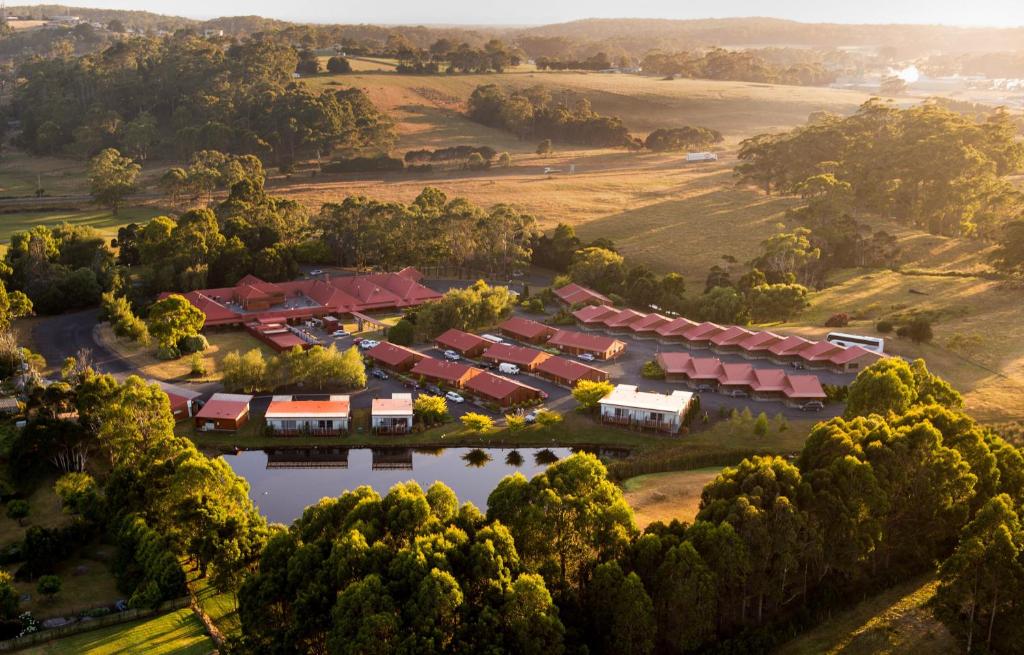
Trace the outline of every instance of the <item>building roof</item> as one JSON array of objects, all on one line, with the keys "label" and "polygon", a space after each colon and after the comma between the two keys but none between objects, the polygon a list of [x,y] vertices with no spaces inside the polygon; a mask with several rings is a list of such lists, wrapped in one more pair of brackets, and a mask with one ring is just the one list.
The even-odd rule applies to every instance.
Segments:
[{"label": "building roof", "polygon": [[844,365],[857,360],[864,358],[870,359],[872,362],[882,358],[883,355],[866,349],[860,346],[853,346],[844,349],[830,356],[829,362],[836,365]]},{"label": "building roof", "polygon": [[612,304],[611,300],[606,296],[588,288],[582,286],[574,283],[569,284],[554,290],[555,295],[563,301],[569,304],[574,304],[584,302],[607,304]]},{"label": "building roof", "polygon": [[574,318],[583,323],[602,323],[607,317],[618,315],[619,310],[609,305],[587,305],[576,310],[572,313]]},{"label": "building roof", "polygon": [[817,376],[811,375],[787,375],[785,388],[782,390],[788,398],[801,399],[824,399],[827,397]]},{"label": "building roof", "polygon": [[658,364],[666,373],[673,374],[687,373],[690,369],[689,363],[692,358],[689,354],[681,352],[658,352],[656,356],[656,360]]},{"label": "building roof", "polygon": [[412,416],[413,412],[413,403],[412,394],[408,393],[393,393],[391,398],[373,398],[371,404],[371,416]]},{"label": "building roof", "polygon": [[724,326],[709,322],[703,322],[692,327],[686,330],[682,333],[682,337],[686,340],[690,341],[708,339],[726,330]]},{"label": "building roof", "polygon": [[542,361],[536,369],[540,372],[573,382],[587,377],[601,379],[607,379],[607,373],[600,369],[586,365],[580,362],[556,356]]},{"label": "building roof", "polygon": [[786,371],[779,369],[757,368],[753,371],[752,388],[756,391],[784,391],[787,385],[787,375]]},{"label": "building roof", "polygon": [[415,375],[421,375],[432,378],[452,382],[457,382],[465,379],[467,375],[472,376],[480,374],[481,370],[459,362],[444,361],[429,357],[427,357],[417,362],[410,372]]},{"label": "building roof", "polygon": [[481,346],[485,346],[492,343],[476,335],[460,330],[452,328],[448,330],[436,337],[435,342],[445,347],[461,352],[467,351]]},{"label": "building roof", "polygon": [[805,349],[814,344],[812,342],[799,336],[788,336],[770,346],[768,350],[771,354],[779,356],[798,355]]},{"label": "building roof", "polygon": [[249,404],[254,396],[239,394],[214,393],[195,416],[196,418],[213,419],[227,419],[236,420],[248,411]]},{"label": "building roof", "polygon": [[551,357],[551,354],[532,348],[501,343],[491,345],[483,354],[484,358],[496,361],[510,363],[520,366],[533,366]]},{"label": "building roof", "polygon": [[770,332],[754,332],[754,333],[738,342],[739,347],[747,351],[767,350],[776,343],[785,339],[781,336]]},{"label": "building roof", "polygon": [[556,328],[531,320],[519,317],[511,317],[497,326],[502,330],[522,338],[529,339],[536,338],[545,334],[552,334],[556,332]]},{"label": "building roof", "polygon": [[741,385],[750,385],[754,382],[753,365],[746,363],[721,363],[718,381],[721,384],[734,386]]},{"label": "building roof", "polygon": [[661,336],[675,336],[679,335],[698,324],[685,318],[680,317],[672,320],[658,327],[655,332]]},{"label": "building roof", "polygon": [[568,347],[595,352],[605,352],[610,349],[615,348],[618,343],[620,348],[626,344],[622,341],[609,337],[599,335],[589,334],[568,330],[559,330],[548,342],[550,345],[558,347]]},{"label": "building roof", "polygon": [[348,417],[350,410],[350,398],[346,395],[332,396],[327,400],[295,400],[290,397],[284,397],[288,400],[279,400],[276,396],[270,404],[265,414],[266,419],[330,417]]},{"label": "building roof", "polygon": [[396,366],[413,359],[419,361],[427,356],[415,350],[402,346],[388,342],[382,342],[367,351],[367,356],[376,361],[388,366]]},{"label": "building roof", "polygon": [[656,360],[665,372],[669,374],[684,374],[692,379],[717,380],[721,372],[721,363],[717,358],[711,357],[696,358],[686,353],[672,352],[661,352],[656,355]]},{"label": "building roof", "polygon": [[755,332],[739,326],[730,326],[710,338],[710,342],[715,345],[721,346],[730,345],[735,345],[750,337]]},{"label": "building roof", "polygon": [[598,402],[602,405],[611,405],[677,414],[682,412],[691,401],[693,394],[682,390],[675,390],[670,394],[665,394],[639,391],[636,385],[619,384],[615,387],[612,392]]},{"label": "building roof", "polygon": [[799,351],[800,358],[810,362],[825,361],[829,361],[831,357],[846,349],[842,346],[839,346],[826,341],[820,342],[812,342],[811,345]]},{"label": "building roof", "polygon": [[623,309],[613,316],[609,314],[602,322],[607,326],[613,328],[624,327],[628,327],[645,318],[647,315],[631,309]]},{"label": "building roof", "polygon": [[466,388],[474,392],[492,399],[502,400],[520,390],[525,389],[532,391],[539,395],[539,390],[535,388],[489,372],[483,371],[465,383]]},{"label": "building roof", "polygon": [[630,327],[634,332],[644,332],[655,331],[660,327],[669,323],[674,320],[656,313],[652,313],[647,315],[643,318],[631,324]]}]

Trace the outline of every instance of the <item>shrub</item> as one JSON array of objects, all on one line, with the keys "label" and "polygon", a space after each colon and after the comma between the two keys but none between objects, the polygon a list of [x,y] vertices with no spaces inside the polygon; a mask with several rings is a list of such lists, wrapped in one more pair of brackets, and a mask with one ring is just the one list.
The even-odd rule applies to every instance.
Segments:
[{"label": "shrub", "polygon": [[904,338],[909,336],[910,330],[908,326],[901,326],[896,329],[896,336]]},{"label": "shrub", "polygon": [[395,344],[406,346],[410,345],[414,342],[415,332],[415,327],[407,318],[403,318],[389,329],[387,335],[389,341]]},{"label": "shrub", "polygon": [[192,354],[190,362],[190,374],[197,377],[207,375],[207,370],[204,359],[198,351]]},{"label": "shrub", "polygon": [[6,511],[7,517],[20,523],[30,515],[30,505],[26,500],[16,499],[8,502]]},{"label": "shrub", "polygon": [[185,336],[178,343],[178,349],[183,354],[199,353],[205,351],[209,346],[208,341],[204,335],[200,334]]},{"label": "shrub", "polygon": [[933,338],[933,332],[931,323],[928,319],[921,317],[913,318],[907,327],[906,335],[916,343],[923,343],[930,342]]},{"label": "shrub", "polygon": [[39,580],[37,586],[37,591],[44,596],[50,601],[60,592],[62,586],[62,582],[59,576],[53,575],[44,575]]},{"label": "shrub", "polygon": [[846,327],[849,323],[849,315],[846,313],[836,313],[829,317],[825,322],[825,327]]},{"label": "shrub", "polygon": [[526,310],[532,313],[544,313],[545,307],[543,300],[537,297],[530,298],[522,304]]},{"label": "shrub", "polygon": [[470,412],[461,417],[461,421],[466,428],[479,432],[485,432],[493,427],[493,421],[489,416],[482,414]]},{"label": "shrub", "polygon": [[884,334],[889,333],[893,331],[894,326],[892,322],[888,320],[880,320],[876,325],[876,330],[880,333]]},{"label": "shrub", "polygon": [[497,165],[502,168],[510,168],[512,160],[511,155],[507,152],[503,152],[498,156]]},{"label": "shrub", "polygon": [[516,432],[522,429],[526,426],[526,421],[524,416],[520,414],[509,414],[505,416],[509,432]]},{"label": "shrub", "polygon": [[754,435],[763,437],[767,434],[769,426],[768,418],[765,412],[761,412],[756,419],[753,426]]},{"label": "shrub", "polygon": [[489,162],[485,160],[481,154],[477,153],[473,153],[467,158],[466,165],[467,169],[472,170],[481,170],[489,168]]},{"label": "shrub", "polygon": [[177,359],[181,358],[181,353],[177,346],[170,346],[162,345],[157,348],[156,355],[157,358],[165,361]]},{"label": "shrub", "polygon": [[561,423],[563,419],[561,414],[553,410],[541,410],[537,412],[536,417],[537,423],[543,427],[550,427]]},{"label": "shrub", "polygon": [[649,379],[665,379],[665,372],[655,360],[650,360],[645,362],[642,369],[642,377]]}]

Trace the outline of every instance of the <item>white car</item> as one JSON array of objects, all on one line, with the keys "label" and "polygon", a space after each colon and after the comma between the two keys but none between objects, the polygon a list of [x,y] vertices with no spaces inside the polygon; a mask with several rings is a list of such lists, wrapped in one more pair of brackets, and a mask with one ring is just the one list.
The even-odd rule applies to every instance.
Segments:
[{"label": "white car", "polygon": [[374,348],[379,345],[380,341],[365,339],[359,343],[359,348],[366,350]]},{"label": "white car", "polygon": [[457,361],[461,359],[461,356],[456,352],[452,350],[445,350],[443,354],[445,358],[451,361]]},{"label": "white car", "polygon": [[342,329],[340,329],[333,332],[331,336],[337,337],[341,337],[348,336],[348,332]]},{"label": "white car", "polygon": [[323,271],[319,269],[316,269],[309,272],[310,277],[311,276],[315,276],[322,275]]},{"label": "white car", "polygon": [[454,391],[450,391],[445,394],[445,397],[447,400],[457,404],[464,402],[464,398]]},{"label": "white car", "polygon": [[596,359],[594,355],[590,353],[583,353],[576,356],[583,361],[592,362]]}]

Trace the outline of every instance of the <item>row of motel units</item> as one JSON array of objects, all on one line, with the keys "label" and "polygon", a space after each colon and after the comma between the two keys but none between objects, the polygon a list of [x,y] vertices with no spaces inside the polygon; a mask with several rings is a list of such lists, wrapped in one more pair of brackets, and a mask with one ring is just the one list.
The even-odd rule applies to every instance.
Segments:
[{"label": "row of motel units", "polygon": [[758,399],[782,399],[789,403],[800,404],[813,400],[825,401],[826,395],[816,375],[791,375],[782,369],[755,368],[749,363],[724,363],[715,357],[698,358],[681,352],[661,352],[656,355],[656,361],[665,372],[666,380],[684,381],[693,385],[707,385],[722,392],[743,391]]},{"label": "row of motel units", "polygon": [[464,357],[471,358],[476,358],[483,354],[491,342],[477,335],[453,328],[435,338],[435,345],[442,350],[451,350]]},{"label": "row of motel units", "polygon": [[665,394],[639,391],[636,385],[619,384],[615,387],[612,392],[599,401],[600,415],[603,422],[634,427],[659,430],[676,434],[682,426],[685,415],[693,397],[692,393],[676,389],[670,394]]},{"label": "row of motel units", "polygon": [[884,356],[858,346],[848,347],[805,339],[797,336],[783,336],[771,332],[750,330],[739,326],[723,326],[708,322],[697,323],[684,318],[670,318],[657,314],[643,314],[629,309],[621,310],[605,305],[589,305],[573,311],[573,316],[584,330],[598,330],[610,333],[631,333],[638,338],[657,339],[664,343],[676,343],[692,349],[708,349],[718,353],[734,353],[749,359],[767,359],[780,364],[796,363],[811,368],[830,369],[840,373],[858,371]]},{"label": "row of motel units", "polygon": [[615,358],[625,350],[626,343],[618,339],[568,330],[559,329],[534,321],[518,317],[513,317],[499,324],[497,329],[504,335],[525,343],[546,344],[571,355],[590,354],[598,359],[607,360]]},{"label": "row of motel units", "polygon": [[346,395],[331,395],[328,400],[296,400],[291,396],[273,396],[265,414],[266,426],[271,429],[275,435],[289,436],[303,434],[318,436],[336,436],[348,431],[350,420],[350,397]]},{"label": "row of motel units", "polygon": [[409,267],[397,272],[349,276],[319,276],[315,278],[276,283],[267,282],[251,275],[244,276],[234,287],[198,290],[181,294],[206,316],[205,326],[240,326],[262,320],[280,324],[294,323],[312,318],[333,317],[370,311],[403,309],[441,298],[441,294],[421,284],[422,274],[414,268]]}]

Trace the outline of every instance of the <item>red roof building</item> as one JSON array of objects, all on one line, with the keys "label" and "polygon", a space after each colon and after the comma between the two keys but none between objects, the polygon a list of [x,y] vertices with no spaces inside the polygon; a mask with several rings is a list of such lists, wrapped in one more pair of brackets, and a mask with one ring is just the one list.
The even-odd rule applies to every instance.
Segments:
[{"label": "red roof building", "polygon": [[644,319],[646,315],[631,309],[623,309],[613,316],[610,315],[603,320],[604,325],[612,332],[623,332],[621,333],[631,332],[631,326]]},{"label": "red roof building", "polygon": [[465,384],[465,389],[484,400],[496,403],[504,408],[525,403],[534,400],[540,400],[544,395],[539,389],[484,371],[468,380]]},{"label": "red roof building", "polygon": [[579,325],[585,329],[601,329],[605,326],[604,319],[619,315],[619,310],[608,305],[586,305],[573,312],[573,316],[577,321]]},{"label": "red roof building", "polygon": [[658,327],[655,331],[659,339],[666,342],[675,342],[682,341],[684,332],[697,325],[697,323],[681,317],[673,320]]},{"label": "red roof building", "polygon": [[744,357],[751,359],[767,358],[771,356],[771,347],[785,338],[770,332],[756,332],[741,341],[737,344]]},{"label": "red roof building", "polygon": [[554,294],[564,303],[568,305],[585,304],[598,304],[611,305],[612,301],[608,297],[604,295],[575,283],[571,283],[567,285],[554,290]]},{"label": "red roof building", "polygon": [[206,315],[205,326],[242,325],[269,316],[277,317],[283,322],[292,322],[322,316],[410,307],[441,298],[441,294],[420,284],[422,275],[412,267],[398,272],[311,279],[277,283],[269,283],[250,275],[241,279],[236,286],[187,292],[182,295]]},{"label": "red roof building", "polygon": [[674,320],[656,313],[651,313],[640,320],[632,323],[630,327],[636,338],[658,338],[657,329],[672,322]]},{"label": "red roof building", "polygon": [[719,352],[735,352],[740,350],[740,343],[755,333],[745,328],[738,326],[732,326],[712,336],[709,340],[709,344],[712,350]]},{"label": "red roof building", "polygon": [[202,431],[234,431],[243,426],[249,420],[249,404],[253,397],[249,395],[220,393],[215,393],[194,416],[196,428]]},{"label": "red roof building", "polygon": [[815,344],[809,340],[796,336],[788,336],[777,342],[768,348],[772,361],[780,363],[787,363],[795,361],[802,361],[802,353]]},{"label": "red roof building", "polygon": [[552,336],[557,332],[556,328],[534,321],[518,317],[512,317],[499,324],[498,328],[501,333],[505,335],[523,342],[538,344],[546,342]]},{"label": "red roof building", "polygon": [[350,398],[346,395],[337,395],[325,400],[296,400],[291,396],[274,396],[265,413],[266,425],[273,430],[273,434],[287,436],[306,434],[317,436],[336,436],[348,430],[350,413]]},{"label": "red roof building", "polygon": [[580,380],[605,381],[609,379],[608,373],[595,367],[588,366],[577,361],[556,356],[545,360],[538,365],[536,371],[539,376],[566,387],[574,387]]},{"label": "red roof building", "polygon": [[383,342],[366,352],[366,355],[380,367],[395,371],[402,372],[410,370],[417,363],[428,356],[409,348],[388,342]]},{"label": "red roof building", "polygon": [[272,322],[279,320],[275,318],[271,320],[263,319],[246,324],[246,330],[256,338],[269,346],[277,352],[287,351],[297,346],[306,349],[310,348],[312,344],[303,340],[300,336],[295,333],[283,322]]},{"label": "red roof building", "polygon": [[507,344],[492,344],[483,354],[482,358],[487,361],[499,363],[508,363],[513,364],[525,371],[534,371],[543,362],[553,356],[551,354],[532,348]]},{"label": "red roof building", "polygon": [[548,344],[570,354],[577,355],[588,353],[599,359],[607,360],[616,357],[624,351],[626,346],[625,342],[609,337],[566,330],[560,330],[548,340]]},{"label": "red roof building", "polygon": [[778,398],[793,402],[825,399],[825,394],[817,377],[813,375],[790,376],[784,369],[755,368],[748,363],[724,363],[716,358],[695,358],[686,353],[670,353],[659,353],[656,357],[657,362],[666,373],[666,379],[686,381],[698,385],[709,385],[725,391],[743,391],[762,399]]},{"label": "red roof building", "polygon": [[458,362],[444,361],[428,357],[416,363],[409,372],[415,376],[421,376],[429,381],[457,388],[463,388],[470,379],[482,373],[482,370]]},{"label": "red roof building", "polygon": [[435,340],[435,345],[442,350],[449,349],[454,351],[465,357],[475,358],[482,354],[491,343],[491,342],[476,335],[460,330],[452,328],[439,335]]},{"label": "red roof building", "polygon": [[705,348],[709,347],[711,338],[718,334],[724,332],[726,328],[717,324],[709,322],[703,322],[692,327],[682,333],[682,339],[689,347],[696,348]]}]

